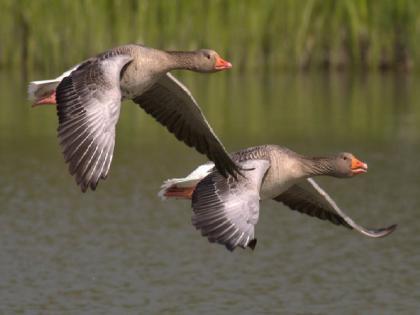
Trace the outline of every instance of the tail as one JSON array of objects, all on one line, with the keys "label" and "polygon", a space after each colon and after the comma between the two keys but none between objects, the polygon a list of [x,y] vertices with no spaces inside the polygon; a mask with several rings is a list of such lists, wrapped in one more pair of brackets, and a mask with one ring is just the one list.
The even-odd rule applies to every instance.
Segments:
[{"label": "tail", "polygon": [[46,97],[50,96],[55,90],[61,81],[61,80],[54,79],[54,80],[37,81],[33,81],[29,83],[28,90],[28,99],[32,102],[37,102],[41,100]]},{"label": "tail", "polygon": [[207,176],[214,167],[214,163],[210,162],[200,166],[191,173],[185,178],[175,178],[166,180],[162,185],[158,195],[162,200],[166,200],[167,198],[184,199],[191,199],[193,193],[197,184],[205,177]]},{"label": "tail", "polygon": [[161,199],[166,200],[167,198],[184,199],[191,199],[196,185],[196,183],[193,184],[189,187],[181,187],[177,185],[176,181],[180,179],[170,179],[166,181],[165,181],[163,185],[162,184],[161,189],[158,194],[158,195]]},{"label": "tail", "polygon": [[33,81],[29,83],[28,88],[28,99],[32,102],[37,102],[46,97],[50,96],[55,90],[64,77],[66,77],[71,74],[72,71],[76,69],[80,65],[76,65],[76,66],[65,72],[57,78],[49,80]]}]

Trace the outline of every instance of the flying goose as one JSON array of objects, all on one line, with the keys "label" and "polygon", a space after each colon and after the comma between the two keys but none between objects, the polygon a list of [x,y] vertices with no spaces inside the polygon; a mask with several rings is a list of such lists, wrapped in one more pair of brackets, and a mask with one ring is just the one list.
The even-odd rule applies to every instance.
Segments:
[{"label": "flying goose", "polygon": [[281,202],[293,210],[355,230],[367,236],[376,238],[387,236],[395,230],[396,225],[378,229],[367,229],[354,222],[315,181],[312,177],[324,175],[340,178],[348,178],[367,172],[368,165],[356,159],[351,153],[340,153],[335,155],[319,157],[309,157],[298,154],[287,148],[275,145],[263,145],[245,149],[232,154],[232,158],[243,168],[251,169],[236,181],[230,175],[227,179],[219,173],[212,162],[200,166],[185,178],[170,179],[164,182],[159,193],[160,198],[180,198],[191,199],[193,208],[192,223],[211,242],[216,242],[226,246],[231,251],[238,247],[255,249],[256,239],[254,235],[254,228],[258,221],[259,215],[260,201],[271,199]]},{"label": "flying goose", "polygon": [[228,69],[233,66],[223,59],[213,50],[203,49],[195,51],[164,51],[135,44],[131,44],[110,49],[79,64],[55,79],[30,82],[28,89],[29,98],[35,105],[56,104],[59,119],[58,134],[65,160],[69,165],[70,173],[76,177],[76,181],[84,192],[89,187],[94,191],[100,179],[105,179],[108,173],[113,155],[115,139],[115,129],[119,116],[122,99],[131,99],[163,125],[180,140],[205,155],[214,162],[216,167],[223,176],[233,175],[236,179],[239,170],[210,126],[196,101],[186,87],[168,72],[177,69],[182,69],[205,73],[209,73]]}]

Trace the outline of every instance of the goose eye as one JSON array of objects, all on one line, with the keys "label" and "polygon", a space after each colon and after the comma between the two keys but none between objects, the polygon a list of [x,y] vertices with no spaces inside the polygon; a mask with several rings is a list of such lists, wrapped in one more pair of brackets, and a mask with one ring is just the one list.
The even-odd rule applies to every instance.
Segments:
[{"label": "goose eye", "polygon": [[209,54],[205,54],[205,57],[208,59],[210,59],[210,55]]},{"label": "goose eye", "polygon": [[347,160],[348,159],[345,155],[343,158],[343,160]]}]

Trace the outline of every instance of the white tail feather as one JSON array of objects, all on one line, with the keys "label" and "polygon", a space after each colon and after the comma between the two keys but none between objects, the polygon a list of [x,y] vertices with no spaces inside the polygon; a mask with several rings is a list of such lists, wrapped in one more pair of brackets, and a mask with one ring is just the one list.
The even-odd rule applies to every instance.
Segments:
[{"label": "white tail feather", "polygon": [[207,176],[214,167],[214,163],[210,162],[205,164],[201,165],[192,172],[185,178],[176,178],[165,180],[161,186],[158,195],[162,200],[166,200],[167,198],[165,195],[166,193],[171,187],[176,186],[181,188],[186,187],[190,187],[194,186],[205,177]]},{"label": "white tail feather", "polygon": [[61,81],[64,78],[71,74],[72,71],[76,69],[79,65],[79,64],[69,70],[65,72],[58,77],[54,79],[46,80],[31,81],[28,86],[28,98],[31,102],[35,102],[39,100],[44,97],[48,96],[54,91]]},{"label": "white tail feather", "polygon": [[47,80],[45,81],[36,81],[30,82],[29,86],[28,87],[28,98],[31,102],[35,102],[46,96],[50,95],[56,88],[61,81]]}]

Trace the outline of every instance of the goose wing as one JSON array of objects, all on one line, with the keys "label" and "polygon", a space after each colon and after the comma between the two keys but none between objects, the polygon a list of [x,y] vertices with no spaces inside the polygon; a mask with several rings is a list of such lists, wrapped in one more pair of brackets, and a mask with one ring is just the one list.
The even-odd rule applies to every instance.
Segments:
[{"label": "goose wing", "polygon": [[100,58],[89,60],[62,80],[56,90],[57,109],[59,118],[58,135],[65,159],[69,166],[70,173],[76,177],[76,181],[84,192],[89,187],[94,190],[100,178],[106,178],[112,160],[115,141],[115,127],[119,117],[121,101],[121,94],[119,82],[121,69],[133,59],[127,55],[110,54]]},{"label": "goose wing", "polygon": [[192,206],[193,210],[192,223],[198,229],[200,229],[203,236],[207,237],[210,242],[216,242],[225,245],[229,250],[233,250],[238,246],[244,248],[248,246],[254,249],[256,242],[254,235],[254,227],[258,220],[259,214],[259,207],[260,197],[259,193],[262,179],[269,166],[268,160],[251,160],[242,163],[241,166],[250,170],[246,172],[246,177],[239,177],[236,182],[232,176],[224,177],[217,171],[214,171],[198,183],[192,197]]},{"label": "goose wing", "polygon": [[188,146],[193,147],[199,152],[206,155],[210,160],[214,162],[218,171],[225,177],[229,174],[236,178],[239,171],[238,167],[229,155],[207,121],[199,106],[187,88],[172,75],[168,73],[160,79],[148,90],[141,95],[132,100],[139,104],[146,112],[154,117],[159,122],[163,125],[180,140],[186,143]]},{"label": "goose wing", "polygon": [[334,201],[312,178],[308,178],[307,180],[293,186],[278,196],[273,199],[283,203],[292,209],[318,218],[324,220],[328,220],[337,225],[342,225],[348,228],[352,228],[365,235],[376,238],[387,236],[395,230],[396,226],[395,224],[385,228],[373,229],[364,228],[352,220],[344,211],[340,209]]}]

